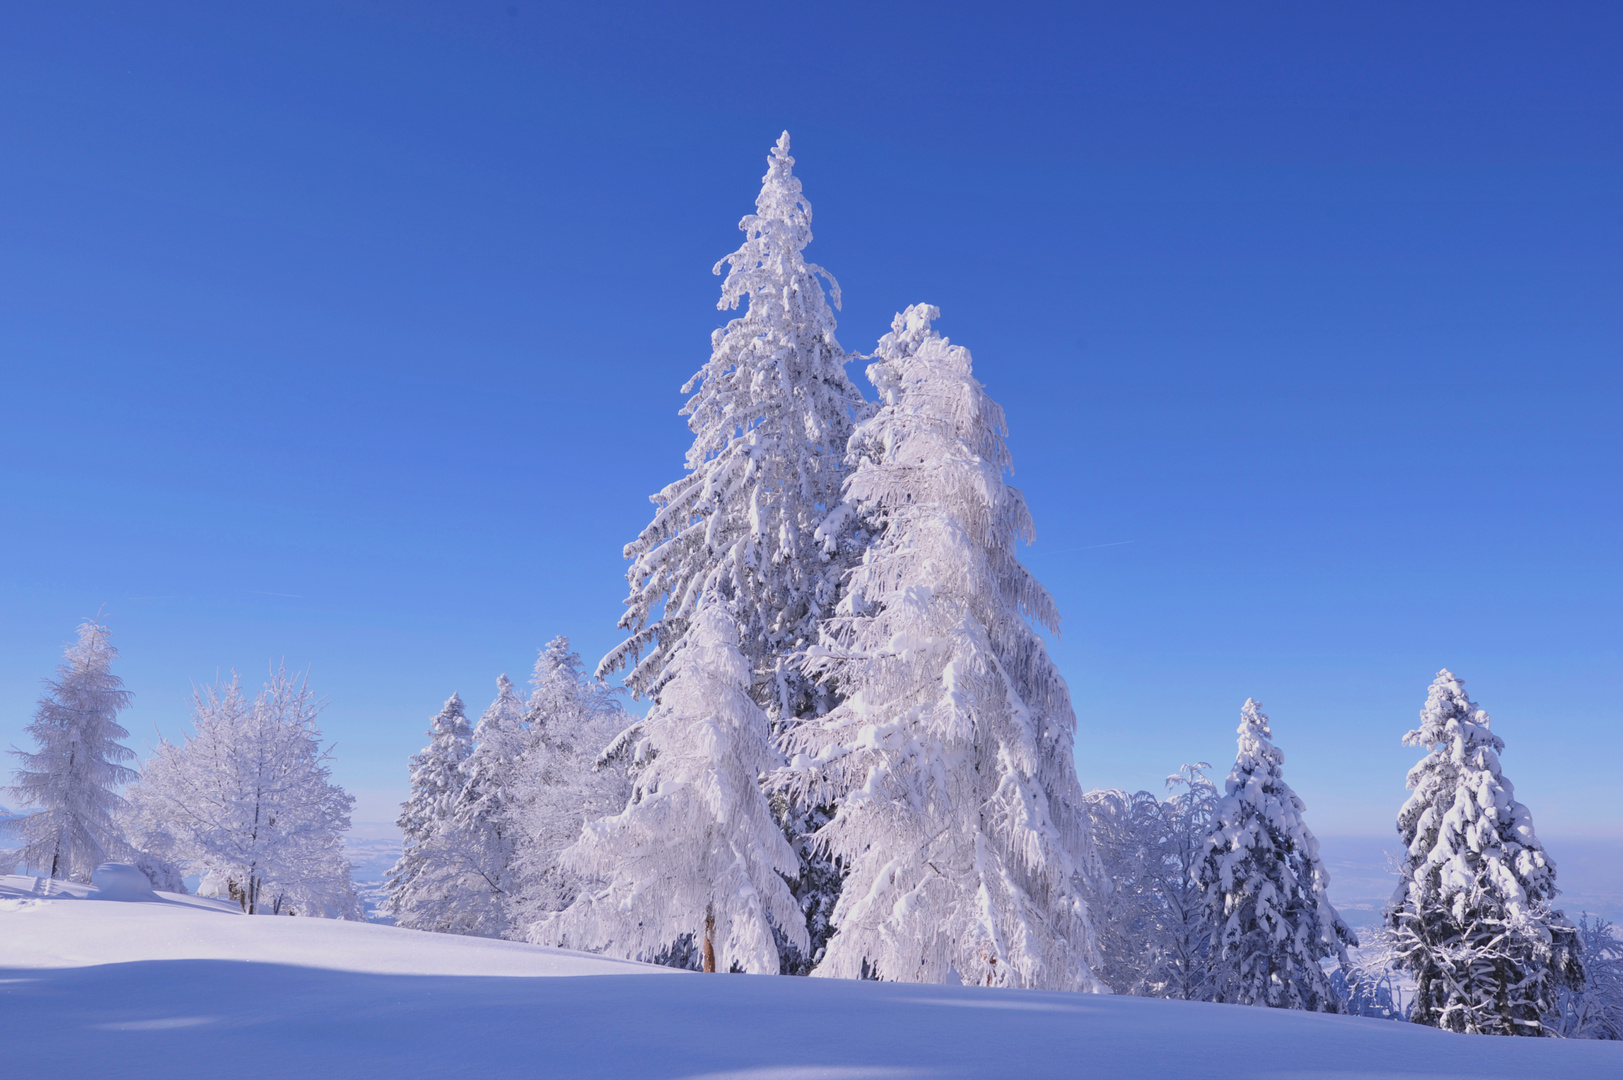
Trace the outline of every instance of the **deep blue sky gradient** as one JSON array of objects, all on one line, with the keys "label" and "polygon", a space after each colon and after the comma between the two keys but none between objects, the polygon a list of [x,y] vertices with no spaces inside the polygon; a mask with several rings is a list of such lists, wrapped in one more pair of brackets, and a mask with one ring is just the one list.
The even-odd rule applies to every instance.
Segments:
[{"label": "deep blue sky gradient", "polygon": [[188,687],[232,666],[257,679],[272,656],[313,670],[340,779],[361,797],[359,820],[391,818],[428,718],[453,688],[482,710],[501,670],[523,681],[538,645],[563,632],[592,660],[616,642],[624,544],[648,519],[647,495],[678,476],[689,434],[675,412],[720,323],[711,264],[736,246],[772,141],[787,127],[815,215],[812,257],[843,285],[842,343],[866,352],[905,304],[931,301],[1009,416],[1017,472],[1040,531],[1027,557],[1067,616],[1057,655],[1079,712],[1078,766],[1086,785],[1144,787],[1198,757],[1227,770],[1241,701],[1261,699],[1319,832],[1385,834],[1416,753],[1400,745],[1439,666],[1459,671],[1509,743],[1504,766],[1544,831],[1623,834],[1613,746],[1623,726],[1619,556],[1623,308],[1623,8],[1522,3],[1021,5],[550,5],[546,4],[8,5],[0,18],[0,745],[19,743],[33,703],[78,620],[105,605],[136,701],[127,722],[143,742],[182,731]]}]

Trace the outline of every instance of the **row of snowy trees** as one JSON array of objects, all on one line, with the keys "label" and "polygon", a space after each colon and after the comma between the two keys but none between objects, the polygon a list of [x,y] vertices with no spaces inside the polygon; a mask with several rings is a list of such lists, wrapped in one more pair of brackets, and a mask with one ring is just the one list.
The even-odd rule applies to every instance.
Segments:
[{"label": "row of snowy trees", "polygon": [[1575,926],[1553,907],[1555,871],[1497,758],[1504,745],[1455,675],[1445,670],[1434,680],[1418,727],[1404,741],[1428,751],[1407,777],[1412,794],[1397,818],[1403,850],[1397,890],[1356,961],[1347,952],[1359,944],[1327,900],[1328,879],[1299,799],[1282,779],[1283,755],[1272,744],[1268,720],[1250,700],[1242,711],[1238,756],[1221,795],[1194,765],[1169,778],[1170,798],[1114,791],[1089,793],[1094,825],[1109,885],[1099,901],[1103,977],[1117,992],[1400,1017],[1459,1032],[1623,1038],[1623,946],[1608,923],[1585,917]]},{"label": "row of snowy trees", "polygon": [[[727,269],[719,307],[746,311],[713,334],[711,358],[685,387],[692,442],[685,474],[654,496],[653,520],[630,545],[624,640],[588,678],[561,640],[544,649],[527,703],[507,685],[471,732],[454,696],[432,725],[430,745],[412,761],[412,797],[402,812],[406,851],[390,880],[392,907],[403,925],[501,935],[703,968],[1127,992],[1339,1012],[1371,994],[1371,976],[1348,956],[1358,941],[1327,899],[1328,877],[1260,708],[1245,703],[1237,759],[1221,795],[1197,767],[1185,767],[1170,798],[1078,790],[1069,697],[1039,634],[1059,628],[1055,604],[1014,555],[1033,527],[1021,493],[1010,485],[1005,417],[973,375],[969,353],[931,328],[940,312],[923,303],[898,314],[866,371],[878,400],[866,401],[844,372],[852,358],[834,337],[838,284],[804,256],[812,220],[783,137],[775,148],[741,247],[715,266]],[[1508,788],[1456,780],[1422,763],[1405,821],[1410,901],[1395,903],[1381,944],[1417,982],[1416,1020],[1464,1030],[1532,1031],[1581,986],[1564,921],[1547,909],[1554,878]],[[1490,962],[1440,931],[1439,912],[1485,912],[1513,877],[1522,899],[1504,910]],[[1501,854],[1463,858],[1476,900],[1434,880],[1442,849],[1468,833]],[[631,692],[652,702],[645,718],[627,715],[600,680],[622,670]],[[1411,737],[1448,760],[1470,755],[1430,721]],[[1498,973],[1499,1027],[1487,1022],[1482,972]],[[1477,802],[1425,811],[1468,787]]]},{"label": "row of snowy trees", "polygon": [[470,728],[460,696],[453,694],[430,723],[430,743],[410,761],[411,794],[398,821],[404,838],[403,855],[388,876],[389,906],[398,924],[425,930],[521,938],[532,923],[568,906],[577,896],[580,878],[562,862],[562,853],[578,838],[584,823],[620,811],[630,792],[625,750],[610,746],[632,721],[603,682],[586,678],[566,639],[557,638],[539,653],[526,702],[505,675],[498,679],[497,695],[476,726]]},{"label": "row of snowy trees", "polygon": [[176,744],[163,740],[139,772],[126,765],[137,755],[121,742],[130,735],[116,720],[131,698],[111,666],[117,655],[106,626],[95,620],[84,622],[28,728],[37,749],[12,752],[22,763],[9,790],[29,812],[4,823],[24,844],[6,860],[57,879],[87,882],[96,866],[106,861],[131,862],[145,871],[157,889],[183,892],[186,875],[201,877],[200,894],[231,897],[248,913],[292,913],[352,918],[361,916],[341,842],[354,801],[331,780],[315,722],[322,706],[306,683],[279,669],[250,701],[237,680],[195,691],[190,714],[195,731]]}]

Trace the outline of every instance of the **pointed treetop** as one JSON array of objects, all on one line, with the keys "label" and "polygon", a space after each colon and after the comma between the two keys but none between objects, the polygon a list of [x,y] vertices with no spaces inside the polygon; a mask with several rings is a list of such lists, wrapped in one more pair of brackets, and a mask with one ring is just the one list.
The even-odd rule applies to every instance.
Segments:
[{"label": "pointed treetop", "polygon": [[[783,279],[808,272],[827,281],[830,302],[836,311],[842,306],[838,282],[819,265],[804,262],[801,254],[814,237],[811,231],[812,207],[804,197],[800,180],[793,173],[794,158],[789,155],[789,136],[785,130],[769,156],[767,173],[762,177],[762,187],[756,201],[756,213],[743,217],[738,226],[748,236],[741,248],[716,263],[712,272],[720,276],[723,266],[730,267],[717,310],[736,309],[745,295],[752,295],[760,288],[782,287]],[[757,279],[754,272],[765,269],[771,272],[769,279]],[[828,330],[832,335],[832,318]]]},{"label": "pointed treetop", "polygon": [[1248,697],[1242,707],[1242,715],[1237,731],[1244,741],[1245,737],[1270,741],[1272,737],[1269,719],[1261,710],[1260,703]]},{"label": "pointed treetop", "polygon": [[450,734],[466,726],[464,705],[458,693],[455,692],[444,702],[440,711],[431,721],[431,735]]},{"label": "pointed treetop", "polygon": [[1420,727],[1407,733],[1404,738],[1405,745],[1430,746],[1457,740],[1467,747],[1485,746],[1497,752],[1503,750],[1505,742],[1490,730],[1490,719],[1487,713],[1469,699],[1461,679],[1445,668],[1440,671],[1429,689],[1426,705],[1422,711]]},{"label": "pointed treetop", "polygon": [[118,657],[118,651],[110,642],[110,630],[98,617],[84,620],[77,628],[78,640],[64,651],[65,668],[82,669],[107,664]]}]

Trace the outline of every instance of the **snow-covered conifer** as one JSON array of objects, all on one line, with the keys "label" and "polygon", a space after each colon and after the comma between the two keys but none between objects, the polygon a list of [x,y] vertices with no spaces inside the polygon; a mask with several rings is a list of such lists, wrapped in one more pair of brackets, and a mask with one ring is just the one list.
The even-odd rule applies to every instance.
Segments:
[{"label": "snow-covered conifer", "polygon": [[398,925],[414,928],[434,928],[447,905],[455,905],[455,878],[446,849],[445,825],[458,801],[465,781],[461,766],[471,752],[473,739],[460,696],[453,693],[430,723],[428,745],[410,759],[410,794],[396,823],[402,831],[402,855],[388,875],[388,905]]},{"label": "snow-covered conifer", "polygon": [[1269,721],[1256,702],[1248,698],[1242,709],[1237,758],[1226,783],[1226,794],[1215,806],[1206,848],[1195,875],[1205,891],[1207,917],[1213,929],[1211,948],[1214,999],[1222,1002],[1333,1012],[1343,1008],[1319,961],[1331,957],[1346,965],[1348,948],[1358,941],[1328,899],[1328,874],[1318,854],[1318,843],[1304,821],[1305,805],[1282,778],[1283,753],[1272,744]]},{"label": "snow-covered conifer", "polygon": [[117,713],[128,705],[130,696],[110,667],[117,654],[106,626],[92,619],[78,627],[78,641],[67,650],[55,678],[46,683],[47,692],[27,729],[38,748],[32,753],[14,749],[10,752],[22,763],[9,790],[30,813],[6,821],[7,831],[19,834],[25,845],[16,854],[25,864],[54,878],[88,882],[95,867],[110,856],[122,857],[127,850],[114,816],[122,801],[114,790],[137,774],[123,763],[136,755],[119,742],[129,734],[117,721]]},{"label": "snow-covered conifer", "polygon": [[194,732],[178,744],[161,742],[128,792],[136,846],[203,876],[200,894],[230,896],[249,914],[291,914],[361,919],[342,842],[355,800],[332,782],[315,721],[322,707],[305,680],[278,669],[252,702],[245,698],[238,679],[194,692],[192,707]]},{"label": "snow-covered conifer", "polygon": [[516,788],[526,745],[525,705],[505,673],[497,678],[497,694],[473,732],[473,748],[461,765],[460,787],[443,824],[443,904],[437,907],[432,919],[416,923],[416,928],[501,938],[515,932],[512,921],[515,887],[512,867],[519,831],[515,820]]},{"label": "snow-covered conifer", "polygon": [[600,676],[629,665],[628,685],[637,694],[654,694],[674,672],[670,663],[706,597],[720,597],[739,622],[739,648],[751,670],[751,693],[772,721],[816,711],[815,692],[790,657],[816,640],[819,624],[834,604],[841,568],[837,542],[813,536],[839,500],[847,440],[863,400],[844,370],[849,358],[835,337],[836,322],[819,277],[827,281],[836,308],[839,286],[827,272],[802,257],[811,235],[811,208],[795,178],[787,131],[770,154],[755,212],[740,223],[746,241],[714,268],[728,267],[718,308],[735,309],[747,299],[746,313],[712,335],[712,357],[683,389],[692,394],[682,411],[694,435],[685,475],[653,497],[656,513],[641,535],[625,548],[631,589],[621,624],[631,635],[599,665]]},{"label": "snow-covered conifer", "polygon": [[763,712],[749,694],[751,671],[738,646],[737,618],[713,600],[695,611],[680,647],[670,661],[671,676],[638,733],[631,800],[621,813],[588,824],[563,861],[588,884],[568,908],[536,928],[535,938],[545,943],[649,959],[688,934],[700,946],[705,970],[779,973],[780,957],[773,931],[777,926],[802,953],[808,945],[800,911],[784,879],[798,870],[796,857],[771,811],[759,780],[782,761],[772,749]]},{"label": "snow-covered conifer", "polygon": [[1096,990],[1094,937],[1080,887],[1095,863],[1073,759],[1074,720],[1067,689],[1028,618],[1053,631],[1059,622],[1052,598],[1015,557],[1015,541],[1033,536],[1023,496],[1004,479],[1010,467],[1004,415],[972,375],[970,354],[930,329],[938,309],[917,304],[896,317],[869,371],[882,402],[851,439],[854,470],[845,486],[846,507],[877,535],[807,666],[844,699],[830,713],[796,722],[789,731],[796,781],[807,804],[838,803],[837,814],[817,835],[848,870],[825,957],[814,973],[849,978],[876,973],[886,979]]},{"label": "snow-covered conifer", "polygon": [[1398,963],[1415,981],[1413,1021],[1460,1032],[1517,1035],[1547,1034],[1544,1020],[1555,1008],[1558,989],[1581,987],[1583,975],[1573,927],[1549,905],[1556,893],[1555,869],[1537,838],[1528,808],[1514,799],[1514,787],[1502,773],[1498,755],[1505,743],[1490,730],[1489,715],[1468,699],[1462,681],[1445,668],[1431,685],[1419,728],[1405,734],[1404,744],[1428,748],[1428,753],[1407,775],[1411,795],[1398,815],[1398,830],[1405,848],[1399,885],[1384,915]]},{"label": "snow-covered conifer", "polygon": [[603,680],[585,677],[579,655],[570,650],[567,638],[557,637],[541,650],[532,676],[526,723],[527,746],[516,786],[519,833],[513,871],[518,884],[512,920],[515,926],[528,928],[571,903],[580,889],[578,878],[561,864],[561,853],[579,838],[584,823],[621,812],[631,794],[627,752],[616,752],[604,759],[605,750],[633,722]]},{"label": "snow-covered conifer", "polygon": [[[754,214],[742,218],[743,244],[713,268],[728,267],[717,308],[746,311],[712,334],[712,356],[683,388],[692,395],[682,410],[695,437],[687,455],[687,474],[654,496],[654,519],[626,549],[630,590],[620,625],[630,636],[600,662],[598,675],[629,667],[626,683],[635,694],[655,696],[673,673],[671,663],[704,597],[719,597],[738,621],[740,650],[751,672],[750,692],[778,736],[787,720],[827,710],[829,686],[808,679],[795,657],[817,639],[821,622],[832,612],[843,571],[859,553],[865,538],[826,519],[839,506],[848,436],[867,406],[844,369],[850,358],[835,337],[840,288],[830,273],[803,258],[811,238],[812,210],[795,175],[786,131],[771,152]],[[839,870],[807,841],[807,834],[825,819],[830,807],[803,805],[776,791],[771,801],[802,865],[792,885],[807,921],[820,932],[805,955],[782,941],[784,970],[805,972],[821,945],[840,880]]]}]

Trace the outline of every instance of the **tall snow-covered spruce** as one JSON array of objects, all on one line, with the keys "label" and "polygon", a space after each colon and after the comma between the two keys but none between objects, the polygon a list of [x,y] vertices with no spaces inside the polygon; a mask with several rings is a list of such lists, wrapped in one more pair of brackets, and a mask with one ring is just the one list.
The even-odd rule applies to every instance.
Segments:
[{"label": "tall snow-covered spruce", "polygon": [[450,917],[457,905],[458,858],[449,846],[446,825],[460,798],[465,781],[461,766],[471,752],[473,739],[460,696],[454,693],[430,722],[428,746],[410,759],[410,794],[397,821],[403,840],[402,856],[388,874],[389,907],[398,925],[419,929],[444,929],[455,920]]},{"label": "tall snow-covered spruce", "polygon": [[1073,758],[1074,719],[1066,687],[1027,617],[1051,631],[1059,625],[1054,601],[1015,556],[1015,540],[1031,540],[1033,527],[1022,495],[1004,480],[1010,467],[1004,415],[972,375],[970,354],[930,329],[938,309],[917,304],[896,318],[868,372],[882,399],[851,440],[853,472],[845,485],[845,509],[876,535],[807,667],[843,699],[829,712],[791,725],[792,776],[807,803],[837,802],[837,814],[817,835],[850,871],[834,914],[835,932],[815,973],[829,976],[1087,990],[1102,988],[1091,971],[1097,955],[1081,884],[1095,861]]},{"label": "tall snow-covered spruce", "polygon": [[778,974],[781,962],[774,928],[802,952],[809,945],[796,901],[784,879],[797,871],[795,854],[772,814],[758,779],[781,761],[770,744],[765,715],[750,695],[751,669],[738,647],[737,619],[714,599],[694,612],[656,704],[638,730],[641,736],[634,750],[636,770],[630,799],[622,813],[587,824],[581,839],[565,853],[564,864],[591,884],[566,910],[538,926],[533,937],[544,943],[648,959],[689,934],[701,948],[704,970]]},{"label": "tall snow-covered spruce", "polygon": [[1208,922],[1211,926],[1212,993],[1216,1001],[1328,1012],[1342,1012],[1342,1005],[1319,961],[1332,957],[1347,965],[1347,946],[1357,946],[1357,940],[1328,899],[1328,875],[1319,856],[1317,842],[1304,821],[1305,805],[1283,779],[1283,753],[1272,744],[1269,721],[1256,702],[1248,698],[1242,709],[1237,758],[1226,783],[1226,794],[1214,808],[1205,854],[1195,873],[1205,890]]},{"label": "tall snow-covered spruce", "polygon": [[1405,847],[1400,882],[1384,916],[1397,965],[1415,978],[1413,1021],[1459,1032],[1517,1035],[1551,1034],[1546,1020],[1557,1010],[1559,991],[1584,985],[1575,929],[1549,904],[1556,893],[1555,868],[1539,843],[1528,808],[1514,799],[1514,786],[1502,774],[1498,755],[1505,743],[1490,730],[1489,715],[1468,698],[1462,681],[1445,668],[1431,685],[1419,727],[1405,734],[1405,745],[1428,747],[1428,753],[1407,775],[1411,794],[1396,822]]},{"label": "tall snow-covered spruce", "polygon": [[25,844],[18,855],[26,865],[53,878],[87,882],[96,866],[110,857],[123,857],[127,850],[114,816],[122,802],[114,790],[137,774],[123,763],[136,755],[118,741],[129,736],[116,719],[131,697],[110,667],[117,655],[106,626],[92,619],[78,627],[78,641],[66,650],[65,657],[27,729],[38,747],[34,752],[11,751],[21,764],[9,790],[32,813],[6,821],[7,830],[18,833]]},{"label": "tall snow-covered spruce", "polygon": [[[678,670],[674,662],[704,603],[718,601],[737,624],[737,647],[748,671],[747,691],[776,736],[788,721],[827,710],[826,688],[805,675],[795,657],[818,639],[820,625],[833,611],[843,571],[853,560],[861,540],[838,530],[819,537],[816,530],[839,504],[848,436],[867,406],[844,370],[850,359],[835,337],[839,289],[833,277],[802,255],[811,240],[812,210],[795,178],[787,131],[771,152],[754,214],[742,218],[743,244],[713,268],[727,268],[718,308],[746,312],[712,334],[712,356],[683,388],[691,395],[683,410],[694,436],[685,475],[654,496],[654,519],[626,549],[630,590],[620,625],[630,635],[599,664],[599,676],[628,668],[626,683],[636,695],[658,698]],[[839,883],[838,871],[803,842],[821,808],[796,805],[779,791],[773,798],[784,827],[797,844],[799,867],[790,873],[802,910],[792,927],[779,927],[785,970],[805,971],[821,943],[813,940],[804,953],[788,945],[807,921],[824,927]]]}]

